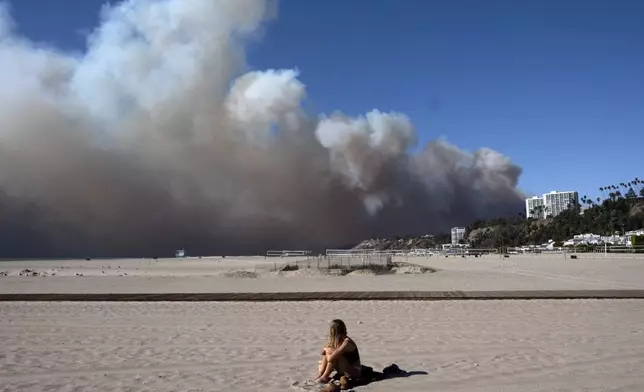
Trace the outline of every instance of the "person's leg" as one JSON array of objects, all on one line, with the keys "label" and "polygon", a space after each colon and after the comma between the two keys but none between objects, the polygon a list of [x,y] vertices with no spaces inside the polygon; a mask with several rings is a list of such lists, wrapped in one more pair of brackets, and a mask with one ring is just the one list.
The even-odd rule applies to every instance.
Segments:
[{"label": "person's leg", "polygon": [[321,356],[321,360],[319,362],[318,373],[317,371],[316,379],[320,378],[324,373],[326,369],[328,361],[327,360],[326,354],[322,354]]},{"label": "person's leg", "polygon": [[318,377],[317,381],[322,383],[326,383],[330,381],[330,377],[331,373],[335,370],[335,363],[329,359],[334,350],[331,349],[325,349],[325,353],[323,361],[324,366],[322,374]]},{"label": "person's leg", "polygon": [[316,382],[325,383],[330,381],[330,374],[334,371],[334,366],[329,360],[330,355],[332,354],[334,350],[327,347],[325,347],[322,353],[322,357],[319,364],[318,374],[315,380]]}]

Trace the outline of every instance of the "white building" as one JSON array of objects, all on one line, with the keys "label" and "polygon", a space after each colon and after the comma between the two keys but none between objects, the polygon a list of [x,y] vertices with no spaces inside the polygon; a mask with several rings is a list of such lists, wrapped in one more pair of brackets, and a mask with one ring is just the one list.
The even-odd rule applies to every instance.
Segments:
[{"label": "white building", "polygon": [[602,236],[590,233],[582,234],[576,235],[571,239],[568,240],[563,243],[564,246],[591,245],[601,244],[604,243],[604,239]]},{"label": "white building", "polygon": [[454,245],[458,245],[460,241],[464,238],[465,232],[465,228],[461,227],[453,227],[451,230],[451,244]]},{"label": "white building", "polygon": [[543,198],[538,196],[533,197],[525,200],[526,208],[526,218],[536,218],[536,219],[540,218],[544,214],[538,209],[543,208],[544,204]]},{"label": "white building", "polygon": [[545,207],[546,216],[556,216],[562,212],[577,205],[578,205],[578,192],[574,191],[570,191],[560,192],[553,191],[543,195]]},{"label": "white building", "polygon": [[559,192],[554,191],[544,194],[540,197],[536,196],[526,200],[526,218],[539,218],[552,216],[553,217],[570,208],[578,205],[578,192],[574,191]]},{"label": "white building", "polygon": [[629,240],[629,236],[616,235],[608,236],[603,236],[590,233],[582,234],[576,235],[571,239],[568,240],[563,243],[564,246],[594,245],[601,245],[605,244],[610,245],[616,245],[621,246],[628,245]]}]

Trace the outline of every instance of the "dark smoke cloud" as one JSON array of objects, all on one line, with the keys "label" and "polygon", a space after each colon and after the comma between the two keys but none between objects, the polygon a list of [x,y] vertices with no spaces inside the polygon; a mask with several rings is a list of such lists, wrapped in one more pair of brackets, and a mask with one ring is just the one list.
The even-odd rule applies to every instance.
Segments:
[{"label": "dark smoke cloud", "polygon": [[428,233],[482,218],[520,211],[523,194],[516,188],[521,169],[493,150],[481,149],[472,154],[440,140],[429,143],[419,153],[409,153],[416,144],[416,129],[404,114],[373,111],[356,119],[337,113],[312,117],[300,108],[307,91],[294,70],[245,71],[244,41],[256,37],[266,19],[274,15],[274,3],[260,0],[130,0],[104,10],[102,22],[90,38],[87,52],[79,56],[37,46],[16,35],[6,6],[0,13],[0,174],[0,257],[109,256],[164,255],[184,246],[193,254],[257,253],[272,248],[315,248],[349,243],[373,236]]}]

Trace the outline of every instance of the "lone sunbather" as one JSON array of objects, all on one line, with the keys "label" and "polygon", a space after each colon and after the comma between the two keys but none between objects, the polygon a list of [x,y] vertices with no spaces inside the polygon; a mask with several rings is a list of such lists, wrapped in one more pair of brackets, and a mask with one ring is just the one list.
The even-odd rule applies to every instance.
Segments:
[{"label": "lone sunbather", "polygon": [[326,346],[322,350],[321,354],[322,356],[316,381],[320,383],[328,383],[331,379],[331,374],[335,371],[342,375],[354,380],[360,377],[361,369],[360,357],[357,345],[351,338],[347,336],[347,331],[345,323],[341,320],[337,319],[332,321],[330,327],[329,340]]}]

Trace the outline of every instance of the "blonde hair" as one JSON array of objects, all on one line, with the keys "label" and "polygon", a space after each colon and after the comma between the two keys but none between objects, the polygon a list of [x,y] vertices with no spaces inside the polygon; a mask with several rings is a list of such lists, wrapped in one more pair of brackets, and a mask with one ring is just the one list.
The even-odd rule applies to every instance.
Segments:
[{"label": "blonde hair", "polygon": [[336,319],[331,322],[330,329],[328,347],[334,349],[339,347],[347,336],[347,331],[345,323],[341,319]]}]

